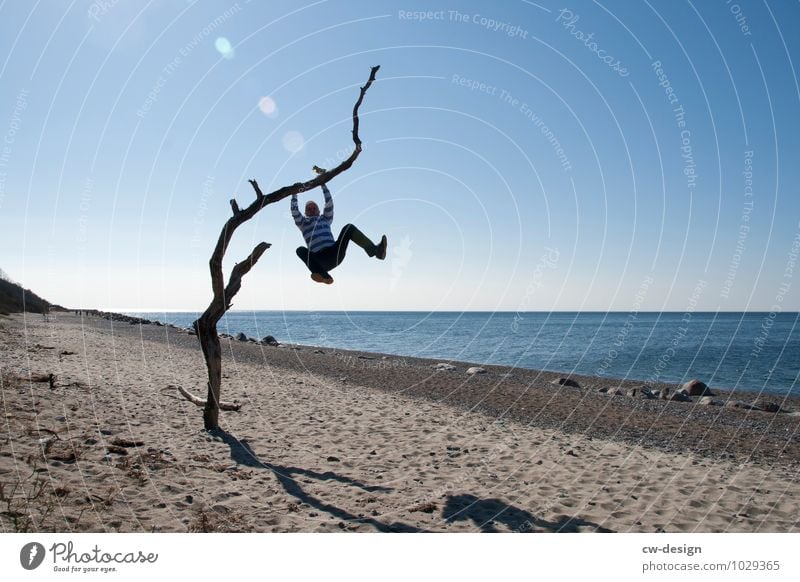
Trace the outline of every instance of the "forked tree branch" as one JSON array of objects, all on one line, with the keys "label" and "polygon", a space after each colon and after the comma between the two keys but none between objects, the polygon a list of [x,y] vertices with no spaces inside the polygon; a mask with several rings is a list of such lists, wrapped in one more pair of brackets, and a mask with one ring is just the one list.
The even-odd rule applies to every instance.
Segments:
[{"label": "forked tree branch", "polygon": [[271,247],[271,243],[262,242],[257,245],[249,256],[242,262],[236,264],[232,270],[228,284],[225,289],[225,298],[227,303],[226,310],[232,306],[231,300],[237,294],[241,287],[242,277],[249,272],[266,250]]}]

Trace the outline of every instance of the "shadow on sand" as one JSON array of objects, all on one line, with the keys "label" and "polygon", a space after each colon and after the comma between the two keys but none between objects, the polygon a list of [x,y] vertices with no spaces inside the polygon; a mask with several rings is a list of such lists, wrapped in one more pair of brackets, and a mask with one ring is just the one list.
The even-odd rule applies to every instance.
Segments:
[{"label": "shadow on sand", "polygon": [[[296,477],[325,481],[334,481],[370,492],[384,492],[393,490],[388,487],[367,485],[356,480],[331,471],[321,472],[295,467],[275,465],[261,461],[246,440],[241,440],[223,430],[219,429],[208,433],[219,438],[230,447],[230,458],[238,464],[253,468],[271,471],[288,494],[318,510],[346,522],[368,524],[380,532],[422,532],[426,530],[399,522],[383,523],[371,517],[358,516],[336,506],[323,501],[306,492],[297,481]],[[470,520],[483,532],[491,533],[500,531],[494,527],[496,523],[502,523],[515,532],[578,532],[580,528],[587,528],[593,531],[606,533],[613,531],[575,516],[552,522],[537,518],[528,512],[497,499],[482,499],[470,494],[448,495],[441,517],[446,522]]]},{"label": "shadow on sand", "polygon": [[470,494],[448,496],[443,513],[443,518],[449,522],[471,520],[482,532],[493,533],[500,531],[494,525],[498,523],[503,524],[513,532],[528,533],[538,532],[569,533],[580,532],[579,528],[585,528],[591,531],[610,534],[611,530],[578,517],[571,517],[565,516],[557,521],[552,522],[536,517],[528,512],[508,504],[499,499],[482,499]]},{"label": "shadow on sand", "polygon": [[326,503],[307,493],[296,480],[297,476],[323,481],[334,481],[362,489],[369,492],[391,491],[391,487],[369,486],[358,481],[331,471],[318,472],[296,467],[288,467],[266,463],[260,460],[246,440],[240,440],[221,429],[208,433],[222,439],[230,448],[231,458],[238,464],[253,468],[271,471],[288,494],[316,509],[344,521],[371,525],[379,532],[419,532],[426,531],[409,525],[398,522],[387,524],[370,517],[360,517],[333,505]]}]

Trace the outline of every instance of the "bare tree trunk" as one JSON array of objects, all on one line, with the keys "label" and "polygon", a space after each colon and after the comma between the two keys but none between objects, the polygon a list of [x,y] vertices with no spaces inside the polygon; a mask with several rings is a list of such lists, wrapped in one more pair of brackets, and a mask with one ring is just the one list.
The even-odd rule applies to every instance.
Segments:
[{"label": "bare tree trunk", "polygon": [[221,347],[216,325],[218,320],[212,321],[205,313],[197,322],[196,331],[200,340],[208,372],[208,393],[204,408],[203,418],[205,428],[209,430],[218,426],[221,385]]},{"label": "bare tree trunk", "polygon": [[362,143],[358,134],[359,122],[358,111],[366,92],[374,81],[379,65],[371,68],[369,80],[361,90],[352,112],[353,126],[352,135],[354,149],[350,156],[340,164],[308,181],[285,186],[267,195],[263,194],[255,180],[249,180],[257,197],[246,209],[240,209],[235,199],[230,200],[233,215],[225,222],[209,263],[212,283],[213,299],[203,314],[193,324],[202,348],[208,372],[208,398],[204,401],[179,388],[182,395],[196,404],[204,406],[204,424],[206,431],[219,428],[219,409],[238,409],[237,405],[225,404],[221,402],[221,377],[222,369],[220,341],[217,330],[217,323],[232,305],[231,301],[241,287],[241,279],[255,264],[271,244],[264,242],[259,243],[245,260],[233,267],[227,286],[225,285],[222,264],[229,242],[236,228],[250,219],[265,206],[279,201],[292,195],[307,191],[325,184],[342,172],[350,168],[362,150]]}]

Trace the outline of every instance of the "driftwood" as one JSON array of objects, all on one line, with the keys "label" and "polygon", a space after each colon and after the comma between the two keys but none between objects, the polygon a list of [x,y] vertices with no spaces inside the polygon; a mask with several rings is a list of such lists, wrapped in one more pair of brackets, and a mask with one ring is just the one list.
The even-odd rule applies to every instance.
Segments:
[{"label": "driftwood", "polygon": [[234,266],[226,286],[222,269],[223,258],[234,231],[242,224],[249,220],[265,207],[293,195],[308,191],[321,186],[351,167],[361,152],[362,143],[358,133],[359,125],[358,111],[366,93],[374,81],[379,65],[372,69],[367,83],[362,87],[352,113],[353,126],[352,133],[354,149],[350,156],[337,166],[318,175],[314,179],[285,186],[264,196],[255,180],[248,180],[255,191],[255,200],[242,210],[234,198],[230,202],[232,216],[225,222],[209,263],[213,295],[213,299],[203,314],[192,324],[202,348],[208,372],[208,397],[205,401],[180,388],[180,393],[191,402],[204,407],[204,425],[206,430],[218,429],[220,408],[238,410],[238,408],[228,408],[222,404],[220,400],[222,367],[220,342],[216,324],[232,305],[231,301],[241,287],[242,277],[250,271],[263,254],[271,245],[265,242],[259,243],[245,260]]},{"label": "driftwood", "polygon": [[[201,399],[187,391],[180,386],[175,386],[178,392],[186,399],[198,406],[205,406],[208,401]],[[242,405],[239,403],[232,403],[221,401],[220,400],[219,405],[220,410],[235,411],[240,410]]]}]

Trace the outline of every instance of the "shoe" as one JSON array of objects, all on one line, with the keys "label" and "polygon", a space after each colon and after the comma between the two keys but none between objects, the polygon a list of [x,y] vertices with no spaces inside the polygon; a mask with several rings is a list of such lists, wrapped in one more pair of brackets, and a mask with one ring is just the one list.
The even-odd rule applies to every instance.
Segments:
[{"label": "shoe", "polygon": [[311,279],[316,282],[321,283],[328,284],[332,284],[334,281],[332,277],[328,274],[312,273],[311,275]]},{"label": "shoe", "polygon": [[376,247],[375,252],[375,257],[380,260],[384,260],[386,256],[387,245],[388,243],[386,235],[383,235],[380,242]]}]

